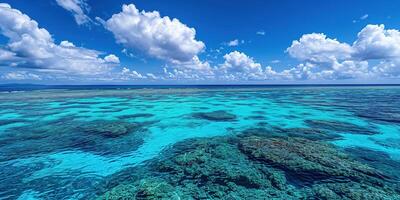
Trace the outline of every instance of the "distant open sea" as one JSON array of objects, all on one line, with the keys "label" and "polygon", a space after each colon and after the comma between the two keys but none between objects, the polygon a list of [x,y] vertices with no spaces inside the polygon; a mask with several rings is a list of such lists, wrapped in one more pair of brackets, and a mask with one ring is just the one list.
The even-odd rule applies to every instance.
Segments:
[{"label": "distant open sea", "polygon": [[400,85],[395,85],[162,85],[132,86],[113,85],[77,86],[12,85],[0,85],[0,199],[389,199],[400,199]]}]

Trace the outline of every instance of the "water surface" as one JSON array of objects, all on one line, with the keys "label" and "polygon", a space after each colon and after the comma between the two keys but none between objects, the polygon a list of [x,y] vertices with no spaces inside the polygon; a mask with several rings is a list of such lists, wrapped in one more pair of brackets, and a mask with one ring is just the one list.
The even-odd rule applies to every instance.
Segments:
[{"label": "water surface", "polygon": [[[384,180],[394,184],[392,196],[398,192],[398,182],[399,174],[396,170],[400,162],[400,87],[392,86],[335,87],[225,87],[189,87],[173,88],[163,87],[133,88],[47,89],[13,92],[1,92],[0,97],[0,169],[1,173],[0,192],[0,199],[89,199],[116,193],[109,192],[121,183],[132,184],[136,192],[139,182],[143,187],[143,180],[156,177],[172,187],[175,192],[173,197],[183,199],[192,195],[187,188],[180,188],[181,184],[188,184],[185,176],[177,181],[176,176],[155,170],[153,165],[164,160],[172,160],[167,155],[179,155],[183,152],[189,153],[205,144],[226,145],[221,147],[223,152],[239,152],[230,156],[242,159],[243,164],[231,170],[241,174],[244,168],[252,169],[248,164],[254,155],[247,147],[255,136],[267,141],[260,149],[270,147],[270,140],[284,144],[286,140],[291,144],[304,143],[313,145],[304,147],[318,151],[321,143],[349,157],[358,164],[366,165],[383,176]],[[341,182],[329,177],[323,179],[315,174],[307,175],[316,179],[289,181],[300,174],[293,173],[291,168],[284,168],[270,164],[277,164],[276,160],[263,161],[259,158],[253,166],[262,166],[269,170],[282,172],[287,182],[284,189],[276,189],[293,198],[307,195],[318,196],[313,187],[329,187],[325,185],[328,179],[334,184]],[[254,184],[242,184],[243,180],[236,182],[207,180],[200,183],[197,178],[191,184],[207,198],[220,198],[227,196],[241,198],[246,197],[239,191],[257,191],[263,194],[277,192],[264,185],[253,188]],[[211,188],[230,187],[229,191],[236,192],[227,194],[225,189],[220,189],[223,195],[203,189],[204,184],[209,184]],[[217,161],[232,166],[228,158]],[[256,167],[260,176],[266,176],[266,172]],[[213,147],[206,155],[215,156]],[[379,194],[380,188],[374,188],[371,193]],[[369,182],[370,178],[361,178],[359,182]],[[276,198],[284,198],[281,193],[276,193]],[[288,146],[290,152],[297,147]],[[261,197],[259,193],[254,193],[256,197]],[[332,191],[341,197],[339,192]],[[239,142],[231,142],[234,138]]]}]

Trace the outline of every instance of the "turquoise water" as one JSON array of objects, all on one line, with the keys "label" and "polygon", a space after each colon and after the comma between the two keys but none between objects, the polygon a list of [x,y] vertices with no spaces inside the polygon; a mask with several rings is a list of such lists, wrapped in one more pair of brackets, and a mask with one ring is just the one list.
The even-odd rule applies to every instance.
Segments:
[{"label": "turquoise water", "polygon": [[[176,190],[183,183],[172,181],[173,175],[156,175],[150,166],[166,158],[169,151],[179,151],[179,145],[191,146],[191,138],[210,143],[222,138],[235,138],[244,135],[273,135],[297,138],[301,137],[313,142],[332,145],[333,150],[343,152],[359,162],[379,171],[390,179],[389,183],[394,183],[392,196],[398,192],[398,175],[396,168],[400,162],[400,87],[292,87],[270,88],[266,87],[216,88],[135,89],[45,90],[18,92],[4,92],[0,94],[0,169],[1,173],[0,192],[0,199],[92,199],[103,195],[116,186],[107,184],[113,180],[120,180],[121,174],[128,180],[134,185],[144,179],[138,176],[145,174],[147,179],[156,176],[165,180]],[[287,187],[300,191],[311,186],[308,182],[303,184],[295,184],[288,181]],[[295,175],[287,173],[287,169],[264,163],[267,168],[275,170],[282,170],[288,180]],[[206,199],[222,197],[203,190]],[[181,194],[180,199],[190,199],[185,189],[180,189]],[[250,189],[242,185],[229,190],[237,191]],[[372,152],[367,160],[361,152]],[[320,183],[319,179],[312,182],[312,186]],[[241,192],[236,192],[236,197],[241,199]],[[267,191],[263,185],[259,191]],[[263,165],[260,160],[257,160],[257,165]],[[377,159],[378,155],[387,159]],[[203,188],[195,184],[191,187]],[[288,199],[278,195],[277,198]]]}]

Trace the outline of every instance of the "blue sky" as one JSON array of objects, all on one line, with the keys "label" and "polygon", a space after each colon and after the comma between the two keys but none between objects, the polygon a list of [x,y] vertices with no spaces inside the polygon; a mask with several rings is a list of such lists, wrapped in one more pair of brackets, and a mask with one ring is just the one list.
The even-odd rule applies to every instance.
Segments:
[{"label": "blue sky", "polygon": [[[4,1],[0,23],[0,83],[88,84],[142,84],[153,83],[157,84],[170,83],[183,84],[216,83],[399,83],[400,72],[400,24],[399,1],[255,1],[178,1],[147,0],[125,1],[62,0],[16,1]],[[160,16],[150,16],[152,11],[157,11]],[[47,33],[37,35],[43,28]]]}]

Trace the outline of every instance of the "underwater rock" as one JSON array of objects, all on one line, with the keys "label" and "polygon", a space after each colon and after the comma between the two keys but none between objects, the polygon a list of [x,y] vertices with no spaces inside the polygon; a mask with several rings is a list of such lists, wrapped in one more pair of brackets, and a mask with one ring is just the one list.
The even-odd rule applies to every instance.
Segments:
[{"label": "underwater rock", "polygon": [[306,188],[305,191],[307,197],[313,199],[319,199],[334,200],[341,199],[362,200],[366,199],[387,200],[399,200],[400,196],[398,192],[385,188],[385,186],[376,186],[370,185],[354,182],[344,182],[342,183],[330,183],[318,184],[314,185],[310,188]]},{"label": "underwater rock", "polygon": [[113,155],[130,151],[135,150],[143,143],[145,135],[147,132],[147,126],[155,122],[140,122],[142,123],[132,122],[103,120],[89,121],[75,121],[69,117],[54,120],[54,121],[31,123],[25,126],[15,127],[9,132],[5,132],[0,139],[0,145],[3,145],[0,149],[0,161],[39,155],[77,149],[103,155]]},{"label": "underwater rock", "polygon": [[400,149],[400,139],[398,138],[393,138],[379,139],[375,139],[371,138],[375,143],[385,147],[391,148]]},{"label": "underwater rock", "polygon": [[206,112],[194,113],[194,116],[198,118],[204,119],[212,121],[232,121],[236,119],[236,115],[229,113],[225,111],[219,110],[221,111]]},{"label": "underwater rock", "polygon": [[254,115],[247,117],[244,119],[251,120],[267,120],[267,117],[266,117],[262,115]]},{"label": "underwater rock", "polygon": [[277,127],[273,127],[269,129],[260,127],[258,128],[250,128],[243,131],[242,132],[242,136],[252,136],[273,137],[297,137],[304,138],[315,141],[320,140],[334,140],[339,139],[342,137],[340,135],[333,133],[329,133],[326,131],[307,128],[290,128],[286,129]]},{"label": "underwater rock", "polygon": [[[205,183],[207,182],[227,186],[228,183],[231,183],[252,188],[260,188],[263,181],[262,175],[252,168],[248,166],[244,167],[240,165],[246,165],[246,160],[234,146],[227,144],[223,144],[219,145],[199,142],[197,142],[194,150],[185,151],[175,155],[172,159],[161,162],[157,165],[157,169],[160,171],[172,172],[182,174],[181,178],[188,177],[193,177],[198,178],[198,181]],[[233,161],[231,159],[235,159],[237,163],[236,165],[232,165],[223,161],[228,160]]]},{"label": "underwater rock", "polygon": [[101,200],[110,200],[133,199],[138,199],[155,200],[162,199],[167,200],[171,199],[171,200],[175,199],[177,200],[181,199],[180,196],[171,185],[164,181],[159,179],[150,178],[148,179],[144,179],[132,184],[122,184],[115,187],[110,191],[96,199]]},{"label": "underwater rock", "polygon": [[0,126],[3,126],[16,123],[24,123],[29,122],[28,120],[20,119],[7,119],[5,120],[0,120]]},{"label": "underwater rock", "polygon": [[240,140],[240,149],[252,159],[259,161],[283,170],[298,184],[302,186],[312,184],[315,182],[328,181],[339,181],[348,180],[369,181],[375,183],[379,182],[375,180],[382,178],[382,174],[372,168],[360,163],[343,153],[335,149],[330,145],[305,139],[297,138],[265,138],[254,136]]},{"label": "underwater rock", "polygon": [[154,116],[154,114],[146,113],[136,113],[138,114],[133,114],[118,116],[119,119],[128,119],[141,118],[139,117],[144,118],[149,118]]},{"label": "underwater rock", "polygon": [[123,136],[128,134],[135,130],[142,128],[140,124],[136,123],[132,123],[121,121],[112,121],[102,120],[98,120],[96,121],[92,121],[84,124],[79,127],[86,133],[95,134],[103,135],[101,136],[112,138]]},{"label": "underwater rock", "polygon": [[350,156],[325,143],[290,136],[280,137],[271,136],[267,137],[259,136],[244,135],[239,137],[233,136],[193,139],[182,141],[163,151],[158,158],[148,161],[145,165],[129,168],[108,177],[99,190],[100,199],[256,199],[350,199],[354,200],[369,199],[400,199],[399,191],[395,189],[387,177],[375,169],[355,160]]},{"label": "underwater rock", "polygon": [[391,178],[397,180],[400,187],[400,161],[391,159],[389,155],[387,153],[366,148],[358,147],[354,147],[352,148],[346,148],[345,151],[349,154],[353,156],[358,161],[379,169],[386,174],[390,175]]},{"label": "underwater rock", "polygon": [[273,130],[278,131],[278,130],[281,132],[291,137],[296,137],[305,138],[311,140],[333,140],[340,139],[342,136],[339,135],[334,133],[329,133],[326,131],[313,129],[307,128],[298,128],[282,129],[276,128]]},{"label": "underwater rock", "polygon": [[[135,177],[138,171],[144,167],[128,170],[113,177],[114,181],[107,181],[112,187],[106,187],[106,192],[102,193],[102,198],[110,194],[110,191],[114,191],[123,185],[131,184],[137,187],[141,181],[151,178],[162,179],[161,184],[165,181],[174,188],[174,194],[181,199],[235,199],[239,198],[244,199],[262,199],[276,197],[280,197],[284,199],[292,199],[297,196],[291,193],[290,187],[286,183],[286,178],[282,172],[260,166],[253,165],[244,154],[239,151],[236,144],[230,142],[223,138],[216,138],[212,141],[202,139],[194,140],[189,140],[177,144],[172,148],[163,153],[163,158],[157,159],[147,165],[145,170],[143,170],[142,177]],[[167,194],[173,194],[169,190],[163,192]],[[131,199],[153,199],[152,198],[133,198]],[[136,190],[134,196],[137,197]],[[114,184],[120,182],[120,184]]]},{"label": "underwater rock", "polygon": [[385,108],[385,106],[374,105],[373,107],[371,106],[366,107],[369,109],[356,110],[356,116],[372,120],[390,123],[394,123],[399,124],[400,122],[400,117],[399,110],[392,106]]},{"label": "underwater rock", "polygon": [[318,120],[306,120],[305,123],[309,126],[314,129],[320,129],[334,131],[336,132],[349,133],[355,134],[372,135],[379,133],[370,129],[372,128],[361,127],[357,125],[350,123],[338,121]]}]

